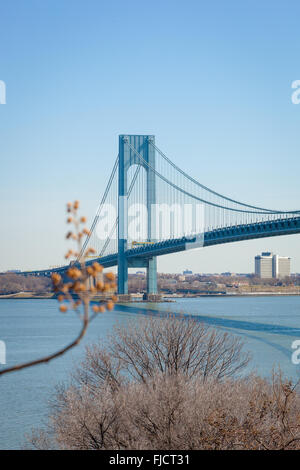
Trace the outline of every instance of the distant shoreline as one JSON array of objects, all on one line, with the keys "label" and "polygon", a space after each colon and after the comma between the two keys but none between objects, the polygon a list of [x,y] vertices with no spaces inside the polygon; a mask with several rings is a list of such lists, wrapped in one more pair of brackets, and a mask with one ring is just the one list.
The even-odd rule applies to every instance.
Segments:
[{"label": "distant shoreline", "polygon": [[[226,294],[203,294],[187,296],[164,296],[160,302],[167,302],[179,300],[184,299],[207,298],[224,298],[228,297],[232,298],[239,297],[279,297],[300,296],[298,292],[257,292],[253,293],[238,293],[234,294],[230,293]],[[53,293],[38,294],[28,293],[15,293],[13,294],[6,294],[0,295],[0,299],[7,300],[43,300],[56,299],[56,295]],[[147,303],[147,301],[137,298],[138,299],[132,299],[129,303]],[[124,304],[124,301],[116,302]],[[99,299],[95,299],[96,302]]]},{"label": "distant shoreline", "polygon": [[28,293],[20,292],[22,293],[4,294],[0,294],[0,300],[3,299],[18,299],[22,300],[27,299],[31,300],[34,299],[48,299],[55,298],[55,294],[54,293],[36,294],[32,293]]}]

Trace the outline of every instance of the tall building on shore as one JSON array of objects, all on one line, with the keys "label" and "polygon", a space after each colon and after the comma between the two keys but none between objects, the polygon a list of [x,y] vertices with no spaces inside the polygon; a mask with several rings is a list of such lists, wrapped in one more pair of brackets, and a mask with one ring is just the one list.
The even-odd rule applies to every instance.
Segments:
[{"label": "tall building on shore", "polygon": [[262,254],[255,257],[255,275],[261,278],[268,279],[272,278],[273,276],[273,254],[269,252],[263,252]]},{"label": "tall building on shore", "polygon": [[255,275],[263,279],[279,278],[290,277],[290,270],[291,258],[287,257],[281,257],[270,252],[263,252],[262,254],[255,257]]},{"label": "tall building on shore", "polygon": [[290,272],[291,258],[289,257],[281,257],[277,255],[273,255],[273,277],[276,278],[283,278],[288,277],[290,276]]}]

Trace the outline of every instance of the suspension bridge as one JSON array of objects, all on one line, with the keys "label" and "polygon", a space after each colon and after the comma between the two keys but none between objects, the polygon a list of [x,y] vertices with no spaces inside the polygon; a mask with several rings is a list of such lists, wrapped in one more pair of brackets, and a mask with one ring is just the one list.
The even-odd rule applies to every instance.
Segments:
[{"label": "suspension bridge", "polygon": [[[128,269],[134,267],[147,268],[147,293],[149,298],[157,294],[157,257],[167,254],[220,244],[260,238],[300,233],[300,211],[294,210],[286,211],[270,209],[248,204],[223,195],[205,186],[173,163],[156,145],[154,135],[119,135],[119,152],[95,217],[77,260],[78,263],[84,252],[90,247],[96,249],[96,255],[86,263],[91,264],[96,260],[106,267],[118,266],[118,295],[128,294]],[[58,268],[33,271],[24,274],[50,276],[52,272],[65,272],[68,266]]]}]

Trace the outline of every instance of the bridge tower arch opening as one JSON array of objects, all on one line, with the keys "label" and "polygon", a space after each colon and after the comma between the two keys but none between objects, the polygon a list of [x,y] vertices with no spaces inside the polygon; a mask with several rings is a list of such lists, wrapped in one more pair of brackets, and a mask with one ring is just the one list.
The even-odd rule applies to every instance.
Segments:
[{"label": "bridge tower arch opening", "polygon": [[[155,144],[155,135],[119,135],[119,163],[118,186],[118,286],[118,294],[128,294],[128,268],[133,267],[144,267],[147,271],[147,295],[157,294],[157,260],[156,256],[149,258],[137,257],[128,259],[125,252],[128,248],[128,171],[131,166],[138,165],[144,167],[146,174],[146,195],[147,217],[147,242],[155,241],[155,218],[151,217],[156,200],[155,174],[151,169],[155,169],[155,150],[151,143]],[[150,166],[146,166],[137,154],[141,155],[142,159]]]}]

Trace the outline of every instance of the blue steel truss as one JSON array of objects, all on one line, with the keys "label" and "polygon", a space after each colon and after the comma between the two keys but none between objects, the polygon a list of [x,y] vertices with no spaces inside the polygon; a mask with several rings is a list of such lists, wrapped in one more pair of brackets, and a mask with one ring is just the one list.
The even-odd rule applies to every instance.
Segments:
[{"label": "blue steel truss", "polygon": [[[276,236],[288,235],[300,233],[300,216],[287,219],[280,219],[267,222],[263,222],[217,229],[204,234],[204,248],[215,245]],[[192,243],[198,241],[196,236],[192,238],[183,237],[178,239],[171,239],[149,245],[126,250],[125,255],[128,260],[138,258],[146,258],[150,259],[154,256],[160,256],[182,251],[186,251],[188,242],[190,250]],[[118,253],[113,254],[87,261],[87,266],[96,261],[100,263],[106,268],[118,265]],[[54,272],[64,273],[68,266],[58,268],[23,272],[23,274],[49,276]]]}]

